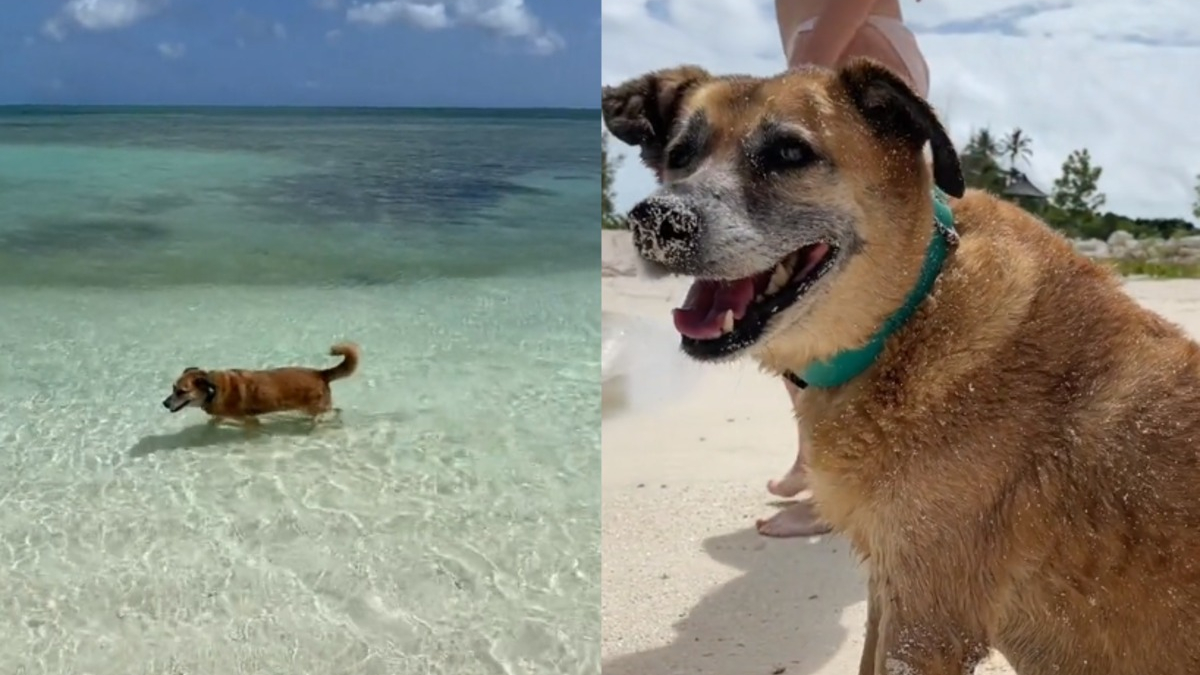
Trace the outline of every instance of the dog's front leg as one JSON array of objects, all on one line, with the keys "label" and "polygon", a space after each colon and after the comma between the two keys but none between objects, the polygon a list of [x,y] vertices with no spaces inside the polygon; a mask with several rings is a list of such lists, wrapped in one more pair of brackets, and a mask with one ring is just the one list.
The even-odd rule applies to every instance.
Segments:
[{"label": "dog's front leg", "polygon": [[[876,635],[874,639],[874,675],[973,675],[976,667],[988,654],[986,641],[967,628],[965,624],[937,610],[937,603],[931,599],[910,603],[896,597],[885,587],[874,588],[869,601],[867,647],[871,647],[871,604],[878,606]],[[864,653],[863,668],[868,657]]]},{"label": "dog's front leg", "polygon": [[859,675],[883,675],[876,672],[876,663],[878,648],[878,639],[881,610],[881,601],[878,595],[876,575],[872,572],[868,583],[867,614],[866,632],[864,640],[863,652],[860,662]]},{"label": "dog's front leg", "polygon": [[259,419],[252,415],[235,417],[236,423],[242,428],[243,432],[249,435],[257,434],[261,429],[261,423]]}]

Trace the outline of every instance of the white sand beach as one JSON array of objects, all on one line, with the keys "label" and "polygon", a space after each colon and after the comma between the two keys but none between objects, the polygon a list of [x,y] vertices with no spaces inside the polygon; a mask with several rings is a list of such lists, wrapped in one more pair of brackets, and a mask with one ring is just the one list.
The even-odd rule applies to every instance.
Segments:
[{"label": "white sand beach", "polygon": [[[866,612],[864,578],[845,541],[833,535],[812,539],[768,539],[755,533],[755,519],[774,513],[778,501],[766,491],[766,481],[783,473],[794,460],[796,436],[783,386],[748,363],[701,367],[669,354],[676,346],[669,311],[682,299],[687,283],[680,279],[652,280],[636,277],[631,247],[625,232],[604,232],[603,323],[607,349],[603,415],[602,650],[604,675],[830,675],[857,672]],[[1200,332],[1200,281],[1130,281],[1127,288],[1138,300],[1195,333]],[[996,655],[977,671],[981,675],[1013,673]]]}]

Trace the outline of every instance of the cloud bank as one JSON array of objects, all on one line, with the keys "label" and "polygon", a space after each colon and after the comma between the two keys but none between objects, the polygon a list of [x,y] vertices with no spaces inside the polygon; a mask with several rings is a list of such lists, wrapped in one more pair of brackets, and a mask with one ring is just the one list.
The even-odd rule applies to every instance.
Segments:
[{"label": "cloud bank", "polygon": [[348,22],[376,26],[399,22],[424,30],[438,30],[458,26],[473,27],[500,38],[521,40],[536,54],[549,55],[566,47],[562,37],[542,23],[521,0],[455,0],[451,2],[425,3],[406,0],[381,0],[352,5],[345,11]]}]

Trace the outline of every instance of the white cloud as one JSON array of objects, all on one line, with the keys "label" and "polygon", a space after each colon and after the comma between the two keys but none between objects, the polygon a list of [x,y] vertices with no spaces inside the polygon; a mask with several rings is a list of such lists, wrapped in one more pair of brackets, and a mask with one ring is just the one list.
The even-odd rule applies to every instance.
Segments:
[{"label": "white cloud", "polygon": [[404,0],[385,0],[356,5],[347,9],[347,20],[353,23],[382,25],[399,21],[427,30],[446,29],[450,24],[444,4],[420,4],[408,2]]},{"label": "white cloud", "polygon": [[[1061,0],[1050,2],[1019,0],[926,0],[918,4],[904,4],[908,20],[915,26],[931,70],[931,98],[960,145],[973,130],[987,125],[1000,134],[1019,125],[1033,140],[1033,157],[1027,173],[1038,186],[1049,190],[1070,150],[1086,147],[1104,171],[1099,184],[1108,197],[1107,208],[1126,215],[1150,217],[1189,217],[1195,176],[1200,170],[1200,135],[1194,134],[1194,112],[1200,102],[1200,5],[1190,0],[1147,0],[1141,4],[1120,0]],[[655,68],[694,62],[720,73],[774,74],[785,68],[771,0],[604,0],[602,7],[603,50],[602,81],[610,85]],[[627,208],[653,189],[653,177],[638,163],[636,150],[617,144],[613,147],[627,158],[616,173],[617,206]]]},{"label": "white cloud", "polygon": [[171,59],[178,59],[185,55],[186,51],[186,47],[183,43],[179,42],[172,43],[168,42],[160,42],[157,46],[158,51],[164,58]]},{"label": "white cloud", "polygon": [[546,55],[562,49],[565,45],[563,38],[553,31],[543,27],[541,21],[531,13],[523,0],[461,0],[455,3],[458,16],[463,23],[477,26],[502,37],[527,40],[535,53]]},{"label": "white cloud", "polygon": [[61,18],[56,17],[46,20],[43,24],[42,29],[42,33],[47,37],[57,41],[62,41],[66,36],[66,30],[64,22]]},{"label": "white cloud", "polygon": [[403,22],[427,30],[443,29],[456,25],[475,27],[502,38],[523,40],[534,54],[547,55],[565,48],[565,41],[559,34],[543,25],[540,19],[531,12],[523,0],[454,0],[450,3],[424,4],[403,0],[381,0],[353,5],[347,11],[347,20],[354,23],[381,25],[397,22]]},{"label": "white cloud", "polygon": [[536,35],[530,39],[529,45],[532,52],[538,55],[548,55],[558,51],[565,47],[565,40],[559,35],[551,30],[542,34]]},{"label": "white cloud", "polygon": [[288,29],[282,22],[251,13],[240,7],[234,14],[234,23],[236,32],[235,43],[240,49],[252,45],[268,44],[287,39],[288,35]]},{"label": "white cloud", "polygon": [[90,31],[108,31],[127,27],[160,11],[166,4],[166,0],[71,0],[62,7],[58,13],[43,24],[42,33],[56,40],[64,40],[70,29],[78,27]]}]

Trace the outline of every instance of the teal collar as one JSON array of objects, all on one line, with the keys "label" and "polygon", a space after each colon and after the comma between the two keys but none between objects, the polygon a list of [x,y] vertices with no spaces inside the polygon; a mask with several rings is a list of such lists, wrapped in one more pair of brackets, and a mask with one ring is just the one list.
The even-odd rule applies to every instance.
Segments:
[{"label": "teal collar", "polygon": [[882,351],[887,340],[912,316],[923,301],[928,297],[950,251],[958,242],[958,235],[955,229],[953,215],[945,194],[939,189],[935,189],[933,194],[935,235],[931,238],[917,284],[909,294],[901,308],[889,317],[867,344],[860,348],[841,352],[826,360],[813,363],[798,376],[790,370],[783,375],[801,389],[810,386],[820,388],[831,388],[843,385],[859,375],[872,365]]}]

